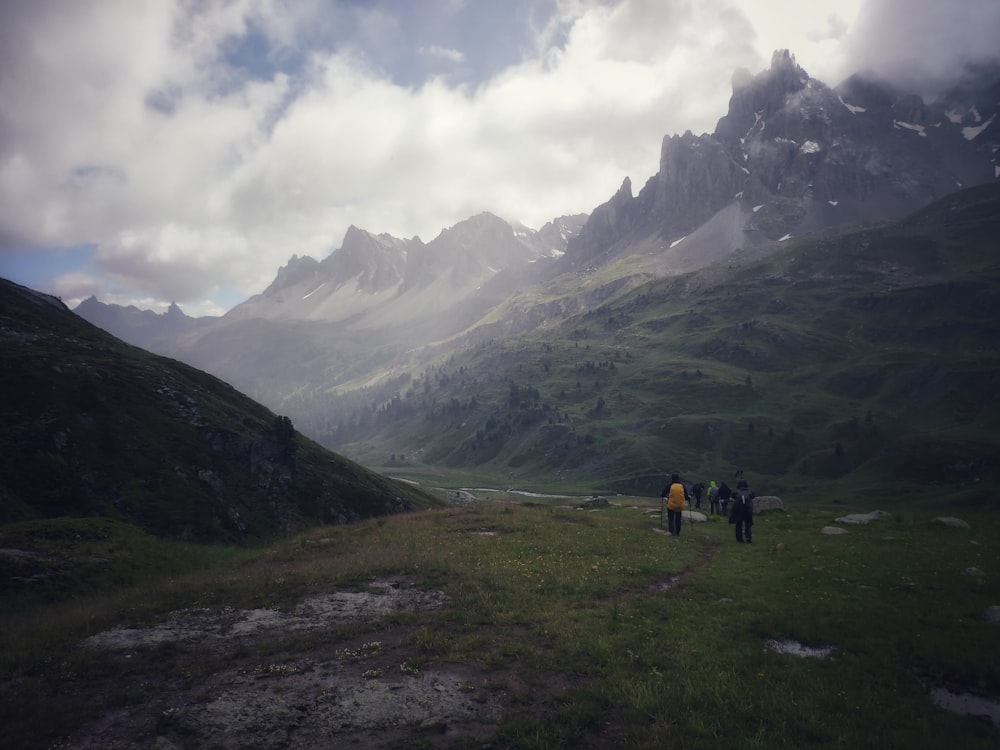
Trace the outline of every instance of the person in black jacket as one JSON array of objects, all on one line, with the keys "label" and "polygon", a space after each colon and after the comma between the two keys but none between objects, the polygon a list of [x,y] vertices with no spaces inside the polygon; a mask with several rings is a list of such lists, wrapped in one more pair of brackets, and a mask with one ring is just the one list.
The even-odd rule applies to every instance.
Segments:
[{"label": "person in black jacket", "polygon": [[721,506],[721,513],[724,517],[727,513],[727,509],[731,496],[732,490],[724,480],[719,487],[718,495]]},{"label": "person in black jacket", "polygon": [[746,543],[751,543],[752,539],[753,511],[753,500],[756,494],[749,489],[747,481],[741,478],[732,494],[731,499],[733,507],[728,522],[735,525],[735,534],[737,542],[743,543],[745,535]]},{"label": "person in black jacket", "polygon": [[700,510],[701,506],[701,500],[704,489],[704,484],[700,482],[696,482],[692,487],[692,493],[694,497],[695,501],[695,508]]}]

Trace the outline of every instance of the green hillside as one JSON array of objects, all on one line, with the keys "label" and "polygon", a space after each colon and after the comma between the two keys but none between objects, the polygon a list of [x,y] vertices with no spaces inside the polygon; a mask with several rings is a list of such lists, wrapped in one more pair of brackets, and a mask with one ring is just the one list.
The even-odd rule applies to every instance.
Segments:
[{"label": "green hillside", "polygon": [[[588,285],[616,284],[625,290],[583,314],[549,323],[528,336],[475,340],[445,351],[433,364],[393,375],[379,386],[327,396],[314,413],[327,415],[323,441],[368,465],[477,478],[506,486],[656,493],[666,471],[679,471],[689,480],[724,479],[743,469],[758,491],[823,501],[867,498],[883,504],[920,498],[986,502],[1000,465],[1000,413],[994,380],[1000,369],[1000,264],[996,254],[1000,225],[1000,187],[990,186],[960,192],[899,223],[858,227],[792,240],[760,258],[747,253],[690,275],[649,281],[630,288],[609,268],[592,273]],[[553,307],[550,289],[537,292],[537,304]],[[530,293],[524,293],[517,304],[530,307]]]},{"label": "green hillside", "polygon": [[221,381],[185,365],[129,346],[80,319],[55,299],[2,280],[0,294],[0,524],[68,516],[95,516],[129,522],[156,535],[198,542],[229,543],[265,539],[318,523],[340,523],[434,504],[436,499],[412,486],[377,475],[301,436],[287,417],[279,417]]}]

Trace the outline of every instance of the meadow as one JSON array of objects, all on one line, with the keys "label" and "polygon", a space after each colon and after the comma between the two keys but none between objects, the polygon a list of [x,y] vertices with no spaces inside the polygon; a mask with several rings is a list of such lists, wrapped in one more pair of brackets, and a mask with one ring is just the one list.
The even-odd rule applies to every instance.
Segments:
[{"label": "meadow", "polygon": [[[994,514],[977,511],[898,511],[835,537],[819,533],[847,510],[801,506],[757,516],[753,545],[737,544],[723,519],[687,525],[676,539],[660,531],[659,504],[647,498],[617,497],[606,509],[582,510],[556,500],[529,502],[482,501],[315,530],[254,551],[183,547],[109,525],[63,546],[60,554],[116,560],[63,583],[47,603],[10,589],[2,600],[2,719],[8,747],[71,747],[75,730],[115,706],[140,706],[160,689],[150,673],[197,683],[247,655],[245,648],[222,649],[211,658],[162,647],[115,659],[80,647],[81,639],[116,626],[138,627],[165,620],[177,609],[263,607],[286,611],[307,595],[390,577],[447,595],[440,609],[325,630],[321,636],[288,638],[272,651],[290,659],[376,637],[395,644],[389,657],[416,673],[450,663],[471,668],[468,691],[504,692],[504,715],[490,726],[488,741],[494,748],[623,747],[733,748],[854,747],[996,747],[1000,728],[988,719],[944,711],[931,700],[932,690],[946,690],[996,701],[1000,693],[999,624],[987,622],[987,608],[1000,604],[1000,524]],[[478,747],[482,742],[459,734],[438,735],[414,725],[386,747]],[[971,528],[951,528],[932,521],[936,515],[960,515]],[[10,547],[19,529],[8,525],[0,536],[0,546]],[[776,651],[774,641],[800,653]],[[197,736],[179,740],[197,746]]]}]

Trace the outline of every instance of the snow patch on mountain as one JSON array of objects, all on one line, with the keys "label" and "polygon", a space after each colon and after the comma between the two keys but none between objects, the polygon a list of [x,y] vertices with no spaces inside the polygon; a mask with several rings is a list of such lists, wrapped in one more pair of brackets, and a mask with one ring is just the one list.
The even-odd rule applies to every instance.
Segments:
[{"label": "snow patch on mountain", "polygon": [[921,136],[926,137],[925,126],[917,124],[898,121],[894,119],[893,124],[896,129],[907,129],[916,132]]},{"label": "snow patch on mountain", "polygon": [[854,114],[863,113],[867,111],[866,107],[851,104],[847,102],[841,97],[839,95],[837,97],[841,104]]},{"label": "snow patch on mountain", "polygon": [[302,298],[303,300],[307,299],[317,292],[321,290],[325,285],[326,287],[326,282],[323,282],[317,287],[303,296]]},{"label": "snow patch on mountain", "polygon": [[[963,128],[962,133],[966,140],[973,140],[994,121],[996,115],[994,115],[980,125],[973,127],[972,126]],[[977,120],[978,123],[981,120]]]}]

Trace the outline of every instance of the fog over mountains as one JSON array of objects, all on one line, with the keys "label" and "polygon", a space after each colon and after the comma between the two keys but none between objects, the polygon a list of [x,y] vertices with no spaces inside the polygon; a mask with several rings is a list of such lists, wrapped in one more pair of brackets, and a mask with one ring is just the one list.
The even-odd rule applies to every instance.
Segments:
[{"label": "fog over mountains", "polygon": [[[105,305],[92,298],[77,307],[77,313],[127,341],[182,360],[219,376],[276,410],[283,411],[289,394],[315,389],[343,391],[391,378],[394,372],[439,354],[444,341],[471,341],[523,332],[575,313],[649,279],[688,273],[752,250],[761,254],[792,239],[855,222],[900,217],[964,187],[993,182],[1000,176],[1000,72],[994,68],[971,71],[964,84],[932,103],[856,74],[834,88],[809,76],[788,50],[778,50],[768,69],[755,75],[743,70],[735,72],[729,108],[711,134],[664,136],[658,173],[635,193],[630,179],[588,216],[559,217],[536,231],[483,212],[447,229],[431,241],[398,238],[351,226],[339,248],[322,261],[292,256],[267,289],[218,318],[191,319],[175,308],[162,315]],[[591,277],[600,268],[603,278],[598,286]]]}]

